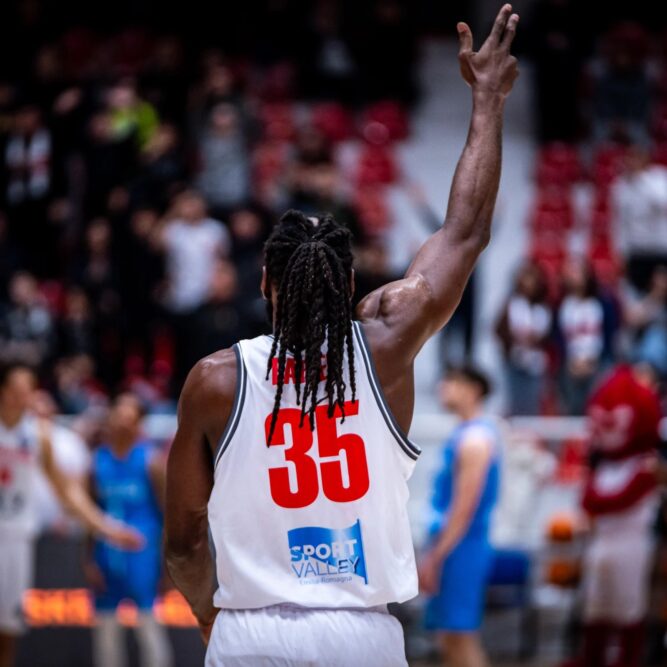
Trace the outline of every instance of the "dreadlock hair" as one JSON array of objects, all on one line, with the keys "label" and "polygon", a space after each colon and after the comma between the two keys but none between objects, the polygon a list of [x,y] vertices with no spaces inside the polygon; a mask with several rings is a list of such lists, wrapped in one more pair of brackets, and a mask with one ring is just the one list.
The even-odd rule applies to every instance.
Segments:
[{"label": "dreadlock hair", "polygon": [[314,429],[318,387],[320,380],[323,343],[327,342],[325,387],[330,418],[338,406],[344,421],[344,412],[346,384],[343,375],[346,349],[349,369],[349,378],[353,402],[356,396],[350,279],[352,264],[351,235],[347,227],[338,224],[330,213],[314,221],[299,211],[289,210],[282,217],[265,244],[265,261],[268,283],[277,289],[277,300],[275,313],[270,310],[274,325],[274,339],[267,367],[267,380],[277,357],[277,385],[268,441],[268,445],[272,441],[282,397],[287,355],[293,355],[295,362],[295,381],[297,404],[302,406],[301,426],[307,413],[311,430]]}]

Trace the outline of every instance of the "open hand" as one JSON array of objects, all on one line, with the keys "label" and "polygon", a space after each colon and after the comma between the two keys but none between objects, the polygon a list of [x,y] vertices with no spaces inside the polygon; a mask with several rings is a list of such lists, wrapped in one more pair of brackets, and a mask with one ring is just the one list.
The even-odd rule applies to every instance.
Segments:
[{"label": "open hand", "polygon": [[138,551],[144,548],[146,541],[145,537],[138,531],[120,521],[113,519],[107,519],[105,527],[103,537],[106,541],[118,548],[130,551]]},{"label": "open hand", "polygon": [[433,549],[425,554],[418,564],[418,568],[419,584],[421,591],[428,595],[435,595],[439,590],[442,573],[443,560]]},{"label": "open hand", "polygon": [[510,47],[514,38],[519,18],[518,14],[512,13],[512,5],[504,4],[496,18],[491,32],[479,51],[473,52],[473,38],[471,30],[467,24],[462,22],[457,25],[460,43],[459,58],[461,73],[465,81],[477,92],[486,92],[499,94],[503,96],[508,95],[518,75],[517,59],[510,54]]}]

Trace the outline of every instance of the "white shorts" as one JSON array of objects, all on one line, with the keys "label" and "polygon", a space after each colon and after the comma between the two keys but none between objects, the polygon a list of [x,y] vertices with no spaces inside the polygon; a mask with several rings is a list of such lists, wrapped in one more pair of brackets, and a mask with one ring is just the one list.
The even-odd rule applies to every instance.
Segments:
[{"label": "white shorts", "polygon": [[584,619],[588,622],[603,621],[622,625],[633,624],[642,620],[647,613],[648,603],[649,582],[653,560],[653,541],[650,534],[638,532],[634,534],[608,535],[596,535],[591,541],[584,559],[583,585],[584,597]]},{"label": "white shorts", "polygon": [[0,633],[9,634],[21,634],[25,629],[23,617],[23,601],[24,593],[32,586],[33,575],[34,540],[14,537],[10,538],[1,537],[0,542]]},{"label": "white shorts", "polygon": [[385,611],[371,610],[311,609],[289,605],[279,605],[255,610],[221,610],[215,621],[206,655],[205,667],[348,667],[362,664],[366,667],[407,667],[402,627],[396,619]]}]

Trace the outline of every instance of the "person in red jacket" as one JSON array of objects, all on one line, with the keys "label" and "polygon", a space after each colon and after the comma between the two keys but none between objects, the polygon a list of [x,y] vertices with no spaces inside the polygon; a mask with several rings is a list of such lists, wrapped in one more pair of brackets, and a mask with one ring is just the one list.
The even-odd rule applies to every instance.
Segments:
[{"label": "person in red jacket", "polygon": [[638,667],[642,664],[643,644],[643,623],[647,608],[648,588],[653,548],[652,529],[657,509],[657,450],[660,442],[659,429],[661,413],[655,372],[645,364],[618,366],[592,394],[587,409],[590,426],[591,465],[582,500],[582,506],[591,519],[592,533],[585,557],[583,570],[584,602],[583,606],[584,638],[580,664],[589,667],[607,667],[610,643],[615,637],[619,643],[619,651],[614,664],[620,667]]}]

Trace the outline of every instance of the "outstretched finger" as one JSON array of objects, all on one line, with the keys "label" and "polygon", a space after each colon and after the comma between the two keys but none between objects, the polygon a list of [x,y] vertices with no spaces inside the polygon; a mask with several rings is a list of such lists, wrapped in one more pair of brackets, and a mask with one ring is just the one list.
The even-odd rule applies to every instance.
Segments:
[{"label": "outstretched finger", "polygon": [[489,43],[494,46],[500,43],[509,18],[512,12],[512,6],[509,4],[504,4],[496,18],[491,32],[484,45],[489,44]]},{"label": "outstretched finger", "polygon": [[457,25],[457,29],[459,36],[459,41],[460,45],[459,54],[462,54],[471,52],[473,47],[473,38],[472,33],[470,28],[467,24],[463,22],[459,22]]},{"label": "outstretched finger", "polygon": [[519,19],[519,14],[512,14],[508,20],[501,42],[501,46],[509,50],[516,34],[516,30]]}]

